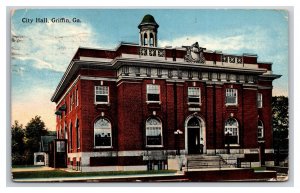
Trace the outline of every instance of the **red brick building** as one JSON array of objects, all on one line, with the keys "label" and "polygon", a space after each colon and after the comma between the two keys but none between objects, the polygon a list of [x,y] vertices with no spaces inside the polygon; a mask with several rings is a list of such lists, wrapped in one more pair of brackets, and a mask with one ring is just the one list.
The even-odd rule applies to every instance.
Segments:
[{"label": "red brick building", "polygon": [[57,138],[68,140],[68,166],[84,171],[109,170],[133,170],[164,169],[168,167],[168,160],[177,153],[184,159],[191,154],[217,155],[225,158],[230,157],[243,162],[251,161],[257,164],[273,164],[271,104],[272,90],[272,81],[281,76],[272,74],[272,63],[258,62],[257,55],[244,54],[240,55],[227,54],[217,51],[210,51],[200,47],[197,42],[191,46],[157,48],[157,30],[159,26],[151,15],[146,15],[139,26],[140,44],[122,43],[113,50],[106,50],[86,48],[79,48],[74,56],[53,95],[51,100],[57,104]]}]

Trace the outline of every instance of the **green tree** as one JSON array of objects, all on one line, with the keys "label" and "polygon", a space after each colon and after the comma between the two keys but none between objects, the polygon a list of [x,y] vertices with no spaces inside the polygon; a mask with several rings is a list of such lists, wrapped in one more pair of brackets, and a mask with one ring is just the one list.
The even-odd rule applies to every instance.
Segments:
[{"label": "green tree", "polygon": [[289,140],[288,141],[289,133],[289,121],[288,102],[288,98],[284,96],[277,96],[272,98],[272,102],[273,134],[273,144],[275,152],[275,157],[276,165],[278,165],[278,162],[283,160],[287,158],[289,145],[288,146]]},{"label": "green tree", "polygon": [[32,118],[30,122],[26,125],[25,130],[25,141],[26,147],[25,156],[28,164],[32,164],[33,162],[33,158],[34,152],[38,152],[40,147],[40,144],[41,136],[47,135],[48,134],[48,130],[45,127],[45,123],[42,121],[40,116],[34,116],[36,117]]},{"label": "green tree", "polygon": [[14,125],[11,126],[11,136],[12,134],[11,142],[12,164],[15,165],[24,164],[24,160],[23,156],[25,147],[24,140],[25,133],[24,132],[23,126],[21,123],[20,125],[18,121],[15,121]]}]

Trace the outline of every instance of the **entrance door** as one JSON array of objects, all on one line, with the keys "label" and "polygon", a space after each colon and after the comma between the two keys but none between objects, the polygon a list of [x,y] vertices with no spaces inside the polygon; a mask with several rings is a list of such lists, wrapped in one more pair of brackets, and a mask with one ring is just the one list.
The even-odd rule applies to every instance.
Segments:
[{"label": "entrance door", "polygon": [[203,146],[202,141],[200,135],[200,124],[199,120],[195,117],[193,118],[191,118],[187,124],[188,138],[188,153],[191,154],[198,154],[203,153]]}]

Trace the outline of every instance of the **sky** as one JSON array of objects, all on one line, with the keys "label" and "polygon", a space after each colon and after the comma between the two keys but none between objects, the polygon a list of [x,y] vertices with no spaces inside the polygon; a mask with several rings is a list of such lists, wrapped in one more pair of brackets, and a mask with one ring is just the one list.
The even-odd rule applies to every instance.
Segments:
[{"label": "sky", "polygon": [[[138,26],[145,14],[152,14],[159,25],[158,32],[158,47],[168,46],[179,47],[186,45],[191,45],[197,41],[201,47],[211,50],[219,50],[224,53],[233,54],[253,53],[258,55],[258,61],[265,62],[273,62],[273,73],[283,75],[280,79],[274,81],[273,95],[281,95],[288,96],[288,77],[289,55],[288,35],[289,31],[288,18],[288,12],[284,10],[252,10],[212,9],[208,10],[202,9],[156,9],[152,10],[146,9],[76,9],[20,9],[11,11],[11,104],[11,119],[12,123],[16,120],[25,125],[36,115],[40,115],[49,130],[55,130],[55,104],[49,100],[79,46],[84,47],[114,49],[121,41],[138,43],[139,39]],[[82,22],[61,23],[51,22],[51,18],[78,19]],[[47,18],[49,23],[37,23],[35,18]],[[32,23],[28,22],[33,19]]]}]

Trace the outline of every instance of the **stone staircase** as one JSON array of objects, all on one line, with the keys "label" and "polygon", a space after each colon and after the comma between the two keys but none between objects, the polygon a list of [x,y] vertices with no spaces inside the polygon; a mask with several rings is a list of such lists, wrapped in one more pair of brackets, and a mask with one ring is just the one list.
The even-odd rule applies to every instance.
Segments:
[{"label": "stone staircase", "polygon": [[220,156],[216,155],[189,155],[187,156],[186,169],[188,171],[192,170],[207,169],[213,169],[228,168],[232,167],[231,165],[227,164],[225,160]]}]

